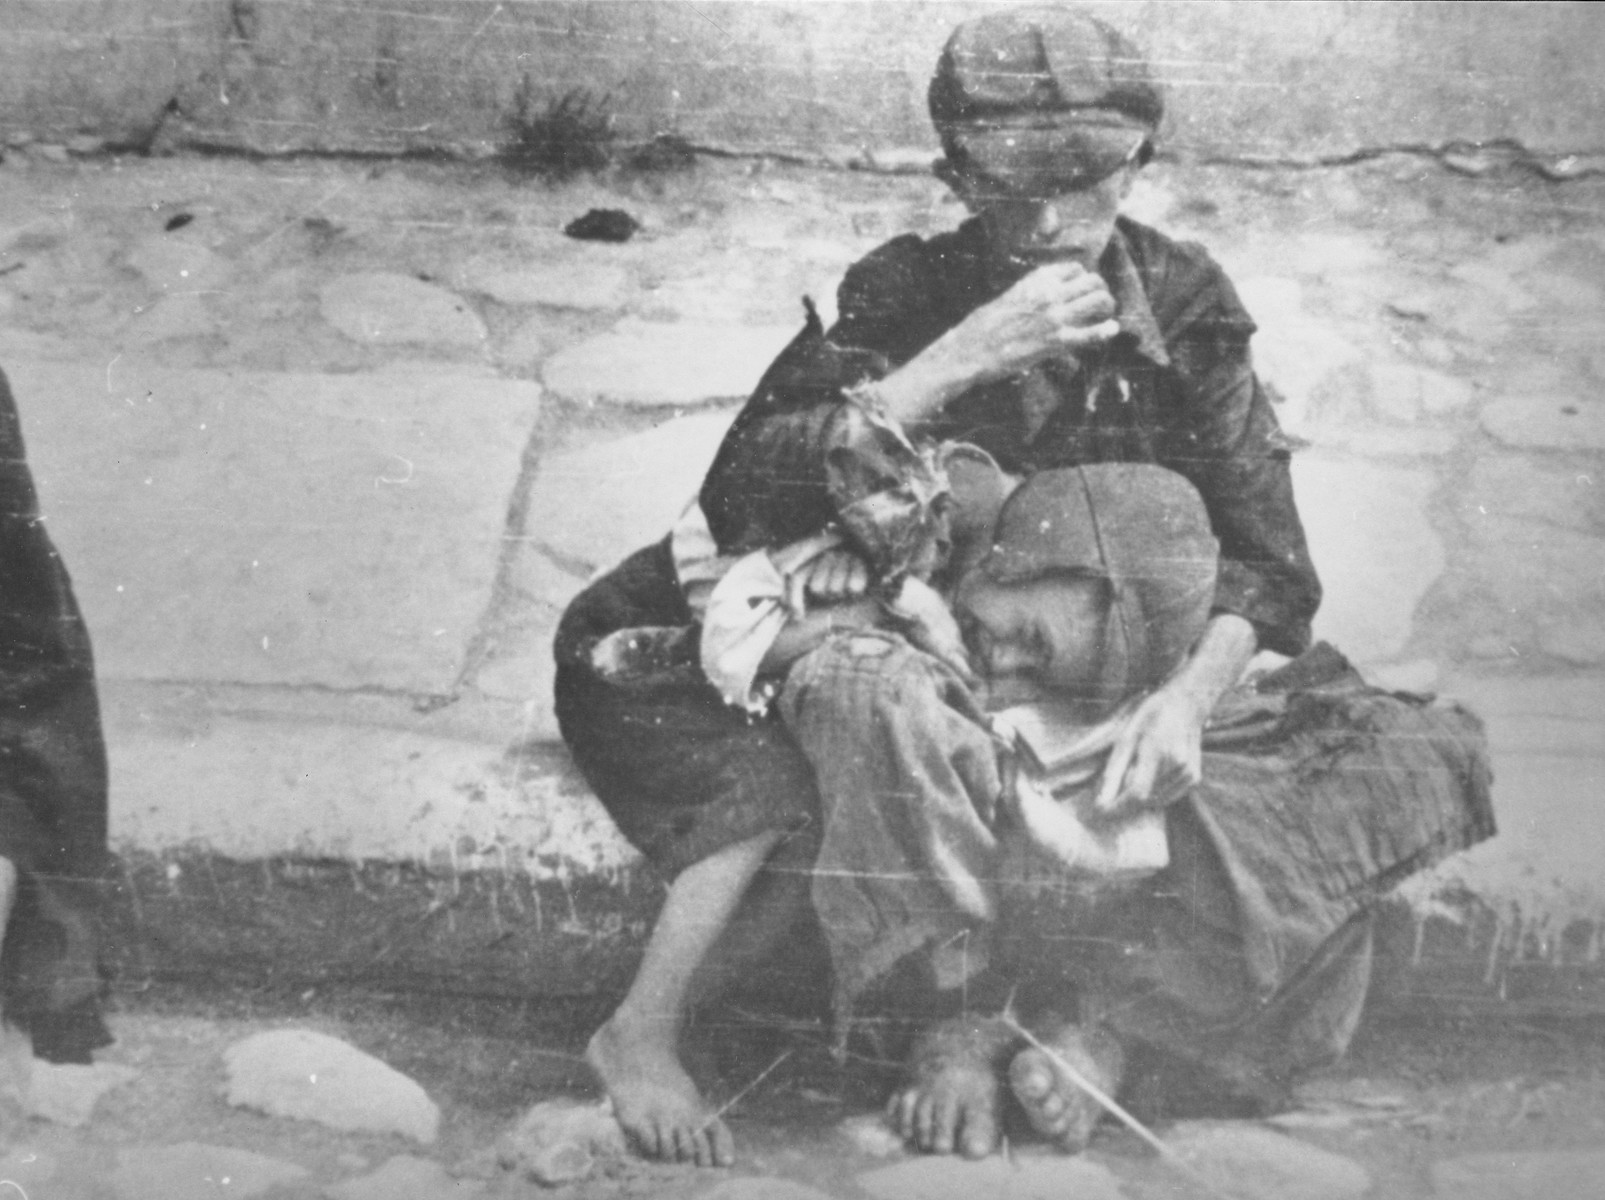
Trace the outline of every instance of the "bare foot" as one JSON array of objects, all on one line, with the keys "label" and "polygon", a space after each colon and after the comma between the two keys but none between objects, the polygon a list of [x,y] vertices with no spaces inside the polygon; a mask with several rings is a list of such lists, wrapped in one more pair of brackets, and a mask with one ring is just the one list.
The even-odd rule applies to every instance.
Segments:
[{"label": "bare foot", "polygon": [[903,1137],[924,1151],[945,1154],[957,1152],[969,1158],[982,1158],[993,1152],[999,1141],[1003,1066],[1017,1041],[1014,1033],[998,1018],[968,1017],[936,1022],[919,1037],[911,1056],[911,1082],[888,1101],[888,1116]]},{"label": "bare foot", "polygon": [[[1028,1047],[1016,1053],[1009,1067],[1010,1086],[1033,1130],[1072,1154],[1085,1148],[1104,1109],[1063,1071],[1050,1055],[1035,1047]],[[1124,1055],[1118,1041],[1109,1033],[1057,1020],[1038,1035],[1043,1042],[1111,1098],[1119,1086],[1124,1067]]]},{"label": "bare foot", "polygon": [[731,1166],[734,1161],[733,1139],[728,1129],[704,1100],[678,1059],[674,1046],[652,1032],[637,1034],[620,1024],[617,1014],[592,1037],[586,1049],[586,1059],[601,1080],[613,1104],[616,1117],[628,1137],[646,1156],[704,1166]]}]

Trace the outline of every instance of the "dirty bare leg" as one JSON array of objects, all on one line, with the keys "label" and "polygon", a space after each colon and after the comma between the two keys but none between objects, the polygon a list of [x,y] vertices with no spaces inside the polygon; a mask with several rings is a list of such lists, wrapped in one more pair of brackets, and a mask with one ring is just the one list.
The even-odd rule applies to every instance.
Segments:
[{"label": "dirty bare leg", "polygon": [[607,1090],[622,1128],[646,1155],[707,1166],[729,1166],[735,1158],[730,1132],[702,1097],[679,1059],[679,1040],[689,1014],[692,983],[705,959],[729,924],[744,893],[782,835],[777,830],[737,843],[686,869],[674,881],[647,946],[641,966],[622,1004],[590,1041],[585,1055]]},{"label": "dirty bare leg", "polygon": [[1001,1126],[1002,1069],[1016,1043],[1015,1035],[1000,1018],[970,1015],[936,1022],[919,1037],[911,1056],[911,1078],[909,1084],[890,1098],[887,1115],[903,1137],[925,1152],[945,1154],[957,1152],[968,1158],[984,1158],[998,1146]]},{"label": "dirty bare leg", "polygon": [[720,998],[752,980],[754,971],[773,965],[782,945],[795,943],[801,920],[812,911],[810,901],[811,869],[818,854],[818,841],[804,833],[789,833],[770,852],[722,934],[697,969],[691,982],[688,1003],[692,1010]]},{"label": "dirty bare leg", "polygon": [[[1029,1045],[1015,1055],[1009,1067],[1009,1085],[1033,1130],[1071,1154],[1085,1148],[1104,1109],[1065,1074],[1049,1054]],[[1094,1026],[1083,1027],[1054,1016],[1040,1022],[1032,1033],[1111,1098],[1118,1089],[1124,1066],[1124,1054],[1115,1036]]]}]

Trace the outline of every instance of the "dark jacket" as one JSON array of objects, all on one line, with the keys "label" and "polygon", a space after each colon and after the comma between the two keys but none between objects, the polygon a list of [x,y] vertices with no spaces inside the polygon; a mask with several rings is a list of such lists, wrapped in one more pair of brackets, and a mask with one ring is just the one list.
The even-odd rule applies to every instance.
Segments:
[{"label": "dark jacket", "polygon": [[[1005,380],[976,387],[950,403],[920,436],[978,444],[1012,473],[1101,462],[1150,462],[1188,478],[1202,495],[1222,554],[1214,611],[1240,614],[1255,626],[1262,646],[1292,656],[1306,650],[1321,592],[1293,497],[1289,468],[1290,448],[1252,367],[1248,343],[1255,327],[1221,268],[1201,249],[1122,218],[1100,268],[1118,304],[1121,332],[1096,360],[1075,371],[1054,360]],[[735,515],[749,501],[750,479],[725,478],[741,458],[737,442],[759,443],[762,423],[795,414],[854,382],[886,373],[909,360],[983,304],[1002,294],[1024,271],[1002,276],[991,267],[980,222],[972,219],[953,232],[926,239],[910,234],[888,242],[850,268],[839,289],[839,318],[822,345],[806,331],[777,360],[738,419],[703,489],[703,506],[722,548],[742,523]],[[796,516],[805,506],[785,505]]]}]

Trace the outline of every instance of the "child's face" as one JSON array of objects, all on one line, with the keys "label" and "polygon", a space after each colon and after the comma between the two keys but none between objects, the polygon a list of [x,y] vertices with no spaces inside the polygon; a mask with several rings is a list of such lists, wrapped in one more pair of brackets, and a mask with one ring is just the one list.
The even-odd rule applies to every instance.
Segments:
[{"label": "child's face", "polygon": [[1052,695],[1087,695],[1096,690],[1100,674],[1107,584],[1101,579],[1058,573],[1019,583],[999,584],[974,572],[961,586],[954,609],[975,667],[987,684],[989,707],[1001,707],[1045,699]]},{"label": "child's face", "polygon": [[1010,178],[959,177],[953,187],[968,208],[981,217],[990,251],[998,261],[1032,267],[1071,259],[1093,272],[1113,236],[1121,205],[1129,193],[1138,168],[1132,161],[1112,174],[1093,184],[1069,190],[1050,189],[1027,182],[1011,185]]}]

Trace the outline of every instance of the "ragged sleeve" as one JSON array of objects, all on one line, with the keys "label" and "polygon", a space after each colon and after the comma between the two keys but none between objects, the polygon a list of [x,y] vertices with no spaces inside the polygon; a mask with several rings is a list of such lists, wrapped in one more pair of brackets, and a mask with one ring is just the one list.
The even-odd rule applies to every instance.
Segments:
[{"label": "ragged sleeve", "polygon": [[1256,327],[1223,271],[1199,247],[1176,244],[1150,294],[1164,298],[1155,308],[1172,362],[1180,412],[1164,453],[1167,464],[1191,480],[1202,495],[1222,551],[1214,611],[1239,614],[1255,626],[1261,647],[1292,656],[1311,645],[1311,623],[1322,593],[1295,501],[1290,470],[1292,442],[1281,430],[1268,397],[1253,368],[1249,341]]}]

